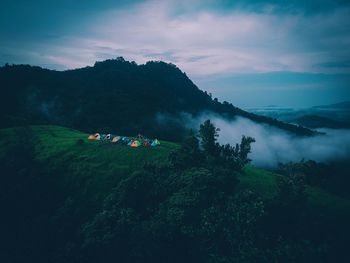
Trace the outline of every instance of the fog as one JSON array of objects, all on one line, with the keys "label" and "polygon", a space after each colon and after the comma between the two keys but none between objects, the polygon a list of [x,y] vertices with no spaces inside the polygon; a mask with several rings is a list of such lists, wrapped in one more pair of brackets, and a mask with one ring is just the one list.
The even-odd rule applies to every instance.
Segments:
[{"label": "fog", "polygon": [[326,134],[309,137],[298,137],[290,134],[280,129],[272,127],[268,125],[261,125],[244,118],[237,118],[231,121],[225,119],[217,115],[208,113],[196,118],[184,115],[186,126],[195,130],[208,118],[220,129],[218,141],[222,144],[228,143],[233,144],[240,142],[242,135],[250,136],[255,138],[256,142],[252,144],[252,152],[250,155],[253,164],[262,167],[273,167],[277,166],[279,162],[300,161],[302,159],[326,162],[334,160],[342,160],[350,157],[350,130],[319,129]]}]

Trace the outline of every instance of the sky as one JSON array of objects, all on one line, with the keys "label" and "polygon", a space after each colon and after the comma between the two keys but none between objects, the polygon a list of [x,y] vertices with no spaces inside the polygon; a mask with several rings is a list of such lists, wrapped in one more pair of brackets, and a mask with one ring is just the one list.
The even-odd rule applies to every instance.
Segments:
[{"label": "sky", "polygon": [[0,0],[0,66],[6,63],[39,65],[50,69],[63,70],[92,65],[97,61],[122,56],[127,60],[132,60],[141,63],[151,60],[161,60],[175,64],[189,76],[199,88],[206,90],[219,99],[228,101],[239,107],[252,108],[273,105],[284,107],[306,107],[340,102],[350,100],[350,1],[342,0],[311,0],[307,1],[295,0],[289,1],[267,0],[237,1],[221,0],[151,0],[147,1],[107,0],[62,0],[58,1],[40,0]]}]

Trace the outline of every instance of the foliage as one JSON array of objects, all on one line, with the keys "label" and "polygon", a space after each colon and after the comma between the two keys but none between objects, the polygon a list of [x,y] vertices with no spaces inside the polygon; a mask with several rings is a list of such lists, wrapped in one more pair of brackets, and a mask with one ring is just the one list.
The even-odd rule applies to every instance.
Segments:
[{"label": "foliage", "polygon": [[51,249],[53,245],[59,243],[59,238],[52,240],[57,233],[51,225],[51,218],[60,204],[62,196],[57,190],[55,184],[56,177],[52,174],[49,176],[44,174],[35,158],[34,148],[28,139],[32,137],[30,129],[20,128],[16,130],[17,142],[11,145],[11,147],[0,159],[0,205],[1,209],[0,226],[1,235],[0,240],[1,251],[0,260],[3,262],[26,262],[37,258],[36,262],[48,262],[47,253],[42,254],[42,250]]},{"label": "foliage", "polygon": [[204,160],[204,156],[202,152],[200,151],[199,146],[199,140],[195,135],[192,130],[191,131],[190,135],[185,138],[181,146],[181,148],[176,151],[171,152],[169,156],[169,160],[174,166],[179,168],[180,169],[184,169],[187,167],[198,167],[202,164]]},{"label": "foliage", "polygon": [[346,160],[334,161],[327,163],[322,163],[311,160],[302,160],[299,162],[292,162],[285,164],[280,164],[277,172],[283,174],[297,174],[303,177],[304,182],[311,186],[316,186],[321,187],[339,195],[349,198],[350,197],[348,189],[350,185],[350,179],[348,175],[350,172],[350,168]]},{"label": "foliage", "polygon": [[279,198],[278,198],[280,202],[286,202],[289,204],[293,202],[300,202],[304,201],[305,197],[305,189],[306,187],[304,174],[300,172],[298,164],[290,163],[285,164],[281,164],[279,170],[284,176],[281,177],[279,183]]},{"label": "foliage", "polygon": [[133,149],[107,143],[86,140],[87,135],[74,130],[55,126],[33,126],[31,127],[0,130],[0,169],[0,201],[2,212],[0,220],[2,249],[7,249],[0,256],[2,262],[192,262],[316,262],[347,261],[347,246],[349,238],[350,201],[327,192],[321,188],[308,185],[307,175],[300,177],[299,168],[291,165],[282,166],[278,174],[246,165],[243,169],[235,163],[237,159],[248,160],[250,140],[245,139],[229,149],[238,149],[233,158],[222,150],[223,146],[218,144],[218,151],[213,157],[218,161],[207,164],[208,154],[200,145],[201,141],[193,133],[180,148],[177,144],[163,141],[158,149],[139,148]]},{"label": "foliage", "polygon": [[[95,63],[94,67],[88,67],[60,72],[26,65],[15,65],[0,67],[0,83],[2,94],[0,98],[0,127],[9,127],[33,124],[50,124],[67,126],[93,133],[97,131],[104,132],[112,130],[120,134],[137,134],[141,132],[151,137],[181,141],[188,132],[184,125],[180,113],[186,112],[192,115],[197,115],[205,111],[217,113],[228,118],[240,116],[250,119],[256,122],[269,124],[299,135],[310,135],[314,133],[307,129],[243,111],[226,102],[222,103],[212,99],[207,93],[202,91],[182,72],[175,65],[157,61],[153,61],[142,65],[127,61],[120,57],[118,58]],[[160,114],[168,118],[160,118]]]},{"label": "foliage", "polygon": [[218,257],[233,258],[243,258],[252,256],[250,250],[254,248],[251,237],[254,233],[254,224],[263,215],[263,203],[250,192],[235,193],[236,180],[229,174],[215,174],[205,169],[193,169],[180,172],[168,170],[160,174],[145,172],[135,173],[131,178],[121,183],[105,201],[104,209],[89,223],[83,228],[84,242],[83,248],[89,262],[117,260],[124,262],[186,262],[190,261],[199,262],[211,262]]},{"label": "foliage", "polygon": [[202,124],[201,123],[200,128],[199,130],[201,141],[201,145],[203,148],[206,154],[210,156],[214,156],[218,154],[218,143],[216,142],[218,135],[219,137],[218,131],[219,133],[220,129],[215,127],[210,121],[211,120],[207,120]]},{"label": "foliage", "polygon": [[199,138],[192,132],[184,141],[181,148],[177,151],[170,154],[169,159],[170,163],[177,169],[184,169],[194,167],[205,167],[205,168],[213,171],[218,170],[225,170],[232,173],[241,171],[244,166],[250,162],[248,155],[251,150],[251,143],[255,142],[254,138],[243,136],[241,142],[234,147],[228,144],[224,145],[220,145],[217,141],[218,133],[219,131],[210,120],[206,120],[203,124],[200,125],[199,134]]}]

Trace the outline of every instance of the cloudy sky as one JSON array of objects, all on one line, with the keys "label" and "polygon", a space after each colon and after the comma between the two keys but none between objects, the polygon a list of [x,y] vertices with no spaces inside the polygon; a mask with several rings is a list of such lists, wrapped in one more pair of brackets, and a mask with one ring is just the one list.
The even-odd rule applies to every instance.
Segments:
[{"label": "cloudy sky", "polygon": [[268,105],[302,107],[339,102],[350,99],[350,2],[345,0],[280,1],[276,0],[235,1],[223,0],[162,0],[139,1],[115,0],[62,0],[58,1],[38,0],[0,0],[0,64],[11,63],[34,64],[53,69],[63,70],[91,65],[96,61],[119,56],[141,63],[151,60],[162,60],[176,64],[201,88],[210,92],[221,100],[228,100],[241,107],[258,107]]}]

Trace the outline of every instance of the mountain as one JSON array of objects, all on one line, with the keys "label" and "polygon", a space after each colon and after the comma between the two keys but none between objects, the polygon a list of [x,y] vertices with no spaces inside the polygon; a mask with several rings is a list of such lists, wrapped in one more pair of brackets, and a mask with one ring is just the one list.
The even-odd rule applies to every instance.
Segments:
[{"label": "mountain", "polygon": [[313,129],[318,128],[324,128],[341,129],[345,129],[350,128],[350,123],[346,123],[331,119],[331,118],[319,116],[317,115],[303,115],[303,116],[293,119],[289,119],[288,122],[294,123],[299,125]]},{"label": "mountain", "polygon": [[[298,135],[312,135],[313,131],[305,128],[281,122],[274,119],[250,113],[238,108],[227,102],[220,102],[201,90],[175,65],[162,62],[151,62],[141,65],[126,61],[122,58],[118,58],[100,62],[96,62],[94,66],[64,71],[55,71],[27,65],[7,65],[0,68],[0,83],[2,94],[0,101],[1,127],[6,127],[33,124],[53,124],[66,126],[90,132],[111,130],[121,134],[133,134],[141,132],[151,136],[167,139],[179,140],[186,131],[181,118],[182,113],[197,115],[203,112],[212,112],[231,119],[238,116],[250,119],[256,122],[271,125]],[[165,120],[158,116],[166,116]]]},{"label": "mountain", "polygon": [[312,107],[315,109],[326,109],[343,110],[350,111],[350,101],[346,101],[342,102],[328,105],[322,105]]},{"label": "mountain", "polygon": [[346,101],[338,103],[327,105],[313,106],[315,107],[296,109],[290,108],[268,107],[248,109],[248,111],[261,115],[266,116],[272,118],[276,118],[280,120],[288,123],[300,125],[306,127],[313,129],[318,128],[325,128],[342,129],[350,127],[350,102]]}]

